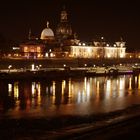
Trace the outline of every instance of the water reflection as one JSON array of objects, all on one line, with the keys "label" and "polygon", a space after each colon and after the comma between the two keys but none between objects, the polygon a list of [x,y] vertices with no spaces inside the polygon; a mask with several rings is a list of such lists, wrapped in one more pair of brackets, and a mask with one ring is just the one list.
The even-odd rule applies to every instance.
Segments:
[{"label": "water reflection", "polygon": [[0,81],[0,111],[10,113],[15,115],[15,111],[19,113],[22,110],[30,114],[32,111],[40,113],[42,112],[46,115],[49,111],[49,114],[70,114],[77,113],[84,114],[96,112],[100,112],[114,110],[119,108],[123,108],[132,104],[140,102],[140,97],[138,93],[140,92],[140,75],[136,76],[128,75],[127,76],[109,77],[94,77],[86,78],[88,77],[82,78],[73,78],[53,81],[49,80],[39,81]]}]

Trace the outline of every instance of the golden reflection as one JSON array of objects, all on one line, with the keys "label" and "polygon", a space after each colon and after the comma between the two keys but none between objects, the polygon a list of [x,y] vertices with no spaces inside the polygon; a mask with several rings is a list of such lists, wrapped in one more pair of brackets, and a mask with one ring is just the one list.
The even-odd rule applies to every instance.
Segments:
[{"label": "golden reflection", "polygon": [[37,95],[38,99],[37,101],[39,105],[41,102],[41,86],[39,81],[36,85],[36,89],[38,93],[38,97]]},{"label": "golden reflection", "polygon": [[53,81],[52,88],[52,95],[55,96],[55,83],[56,85],[55,81]]},{"label": "golden reflection", "polygon": [[140,89],[140,75],[139,73],[138,82],[138,89]]},{"label": "golden reflection", "polygon": [[36,86],[35,88],[35,82],[32,82],[32,97],[35,97],[36,89],[35,90]]},{"label": "golden reflection", "polygon": [[84,86],[86,92],[87,86],[87,78],[85,76],[84,81]]},{"label": "golden reflection", "polygon": [[100,83],[101,82],[97,81],[96,94],[96,101],[99,101],[100,95]]},{"label": "golden reflection", "polygon": [[124,89],[125,83],[125,79],[124,78],[120,78],[119,83],[119,89],[122,90]]},{"label": "golden reflection", "polygon": [[105,94],[106,98],[110,98],[111,90],[111,80],[107,80],[106,85],[106,93]]},{"label": "golden reflection", "polygon": [[129,90],[132,90],[132,78],[130,76],[129,81]]},{"label": "golden reflection", "polygon": [[18,99],[19,97],[19,91],[18,82],[15,82],[14,85],[14,98]]},{"label": "golden reflection", "polygon": [[71,83],[71,79],[69,79],[68,88],[68,94],[71,98],[72,94],[72,88]]},{"label": "golden reflection", "polygon": [[12,84],[9,83],[8,86],[8,95],[11,96],[12,92]]},{"label": "golden reflection", "polygon": [[41,94],[41,86],[39,81],[36,85],[37,93],[38,91],[38,96],[42,95]]},{"label": "golden reflection", "polygon": [[89,80],[87,84],[86,97],[87,101],[89,101],[90,97],[90,85]]},{"label": "golden reflection", "polygon": [[135,85],[137,85],[138,79],[137,75],[136,77],[135,75]]},{"label": "golden reflection", "polygon": [[66,85],[66,81],[64,79],[62,82],[62,95],[64,95],[64,93]]},{"label": "golden reflection", "polygon": [[119,86],[118,84],[119,88],[119,95],[121,98],[124,94],[125,84],[125,78],[123,77],[122,76],[119,80]]},{"label": "golden reflection", "polygon": [[56,83],[57,82],[53,81],[52,88],[52,102],[54,105],[55,102],[55,100],[56,96],[55,98],[56,90]]}]

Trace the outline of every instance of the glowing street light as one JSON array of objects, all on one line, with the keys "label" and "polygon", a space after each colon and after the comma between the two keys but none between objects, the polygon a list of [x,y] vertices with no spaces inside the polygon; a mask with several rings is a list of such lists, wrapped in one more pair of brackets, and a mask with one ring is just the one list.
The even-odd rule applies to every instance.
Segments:
[{"label": "glowing street light", "polygon": [[88,64],[84,64],[85,68],[87,65]]},{"label": "glowing street light", "polygon": [[7,72],[10,72],[10,70],[12,67],[12,65],[9,65],[8,67],[9,71]]},{"label": "glowing street light", "polygon": [[81,43],[77,44],[80,46],[81,46]]},{"label": "glowing street light", "polygon": [[87,44],[84,43],[81,45],[85,46]]},{"label": "glowing street light", "polygon": [[32,63],[31,68],[32,71],[35,70],[35,65],[33,64]]}]

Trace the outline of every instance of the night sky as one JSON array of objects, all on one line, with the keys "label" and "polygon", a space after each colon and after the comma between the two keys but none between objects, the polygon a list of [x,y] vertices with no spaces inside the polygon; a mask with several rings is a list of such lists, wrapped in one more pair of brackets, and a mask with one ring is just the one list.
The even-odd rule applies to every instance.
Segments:
[{"label": "night sky", "polygon": [[50,26],[54,32],[56,27],[59,22],[60,16],[60,12],[62,9],[63,5],[65,5],[68,12],[69,21],[72,26],[73,32],[76,32],[79,38],[83,41],[88,41],[93,39],[99,36],[104,36],[107,40],[111,41],[119,40],[121,36],[127,43],[128,50],[133,50],[140,49],[139,43],[140,35],[140,14],[139,16],[140,11],[139,4],[135,2],[135,0],[131,1],[119,0],[37,0],[26,0],[22,1],[18,0],[12,0],[11,2],[9,1],[1,2],[0,7],[0,35],[3,35],[5,38],[13,40],[18,42],[27,39],[29,27],[30,29],[31,27],[33,35],[39,37],[41,33],[42,29],[46,27],[46,22],[48,21],[50,22]]}]

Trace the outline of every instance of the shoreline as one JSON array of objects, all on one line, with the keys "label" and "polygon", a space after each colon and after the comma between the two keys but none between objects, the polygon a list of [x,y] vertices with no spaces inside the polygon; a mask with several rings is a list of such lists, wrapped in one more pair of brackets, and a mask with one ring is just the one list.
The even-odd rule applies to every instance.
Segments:
[{"label": "shoreline", "polygon": [[59,70],[43,71],[34,71],[18,72],[12,72],[14,73],[10,72],[9,73],[7,72],[1,72],[0,75],[0,80],[5,80],[3,79],[12,80],[17,80],[28,79],[26,78],[34,80],[43,79],[57,79],[61,78],[78,77],[86,77],[84,76],[88,77],[101,76],[111,76],[128,75],[138,75],[140,74],[139,70],[138,72],[132,71],[117,72],[99,73],[94,72],[90,72],[87,70],[67,70],[63,69],[65,70]]},{"label": "shoreline", "polygon": [[84,116],[64,116],[49,118],[28,118],[13,119],[5,118],[0,120],[0,129],[1,137],[3,138],[8,137],[12,134],[12,138],[17,139],[27,137],[31,139],[33,139],[33,137],[37,137],[39,139],[43,137],[47,138],[47,139],[68,138],[78,136],[87,132],[92,131],[94,134],[94,131],[99,130],[105,129],[105,127],[106,127],[119,124],[137,117],[140,116],[140,111],[139,113],[140,108],[140,104],[135,104],[131,106],[130,106],[125,109],[115,111],[106,113],[88,115]]}]

